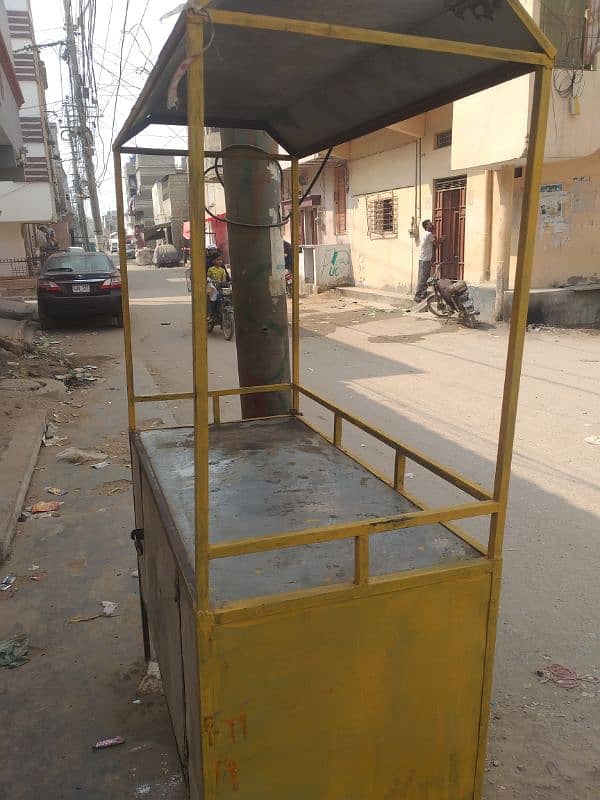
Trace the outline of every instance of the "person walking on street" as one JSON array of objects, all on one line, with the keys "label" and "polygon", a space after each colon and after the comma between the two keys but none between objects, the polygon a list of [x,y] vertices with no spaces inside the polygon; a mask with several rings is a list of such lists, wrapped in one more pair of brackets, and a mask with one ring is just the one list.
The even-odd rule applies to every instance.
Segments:
[{"label": "person walking on street", "polygon": [[425,232],[421,237],[419,259],[419,263],[418,282],[414,298],[417,302],[422,300],[426,297],[427,291],[427,280],[430,277],[434,254],[434,248],[439,242],[434,235],[434,227],[432,221],[427,219],[422,222],[422,226]]}]

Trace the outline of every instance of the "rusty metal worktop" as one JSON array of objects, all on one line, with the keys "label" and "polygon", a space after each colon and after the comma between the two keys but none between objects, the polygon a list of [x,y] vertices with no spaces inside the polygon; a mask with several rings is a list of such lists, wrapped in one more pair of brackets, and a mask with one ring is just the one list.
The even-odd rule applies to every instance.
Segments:
[{"label": "rusty metal worktop", "polygon": [[[390,515],[414,509],[408,501],[298,420],[288,419],[236,423],[210,429],[210,542],[216,543]],[[211,561],[211,599],[217,604],[251,597],[351,581],[353,576],[353,539]],[[174,428],[140,432],[139,438],[164,496],[192,568],[194,563],[193,492],[193,428]],[[374,576],[452,563],[480,557],[476,550],[441,525],[429,525],[374,535],[370,547],[370,574]]]}]

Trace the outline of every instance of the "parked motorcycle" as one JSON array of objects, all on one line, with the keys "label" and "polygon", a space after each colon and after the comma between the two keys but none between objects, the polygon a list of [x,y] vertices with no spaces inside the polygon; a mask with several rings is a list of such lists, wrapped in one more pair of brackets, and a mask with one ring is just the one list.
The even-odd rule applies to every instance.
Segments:
[{"label": "parked motorcycle", "polygon": [[207,294],[208,298],[211,302],[209,311],[207,317],[207,327],[209,334],[214,328],[218,324],[221,328],[224,337],[228,342],[233,338],[234,330],[234,316],[232,298],[232,289],[230,284],[226,283],[217,285],[211,279],[207,278]]},{"label": "parked motorcycle", "polygon": [[476,327],[479,311],[476,310],[467,285],[463,280],[452,280],[440,277],[438,268],[435,275],[428,279],[427,286],[431,291],[427,297],[427,310],[436,316],[448,320],[453,316],[457,316],[459,322],[471,328]]},{"label": "parked motorcycle", "polygon": [[292,271],[286,268],[285,275],[286,293],[289,298],[292,298],[293,294],[293,275]]}]

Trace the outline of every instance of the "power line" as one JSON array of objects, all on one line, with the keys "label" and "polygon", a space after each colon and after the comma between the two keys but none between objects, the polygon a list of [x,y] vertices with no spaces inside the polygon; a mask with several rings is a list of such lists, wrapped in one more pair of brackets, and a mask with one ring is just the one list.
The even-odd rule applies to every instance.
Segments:
[{"label": "power line", "polygon": [[[119,67],[118,80],[115,95],[114,112],[111,130],[110,141],[112,145],[115,129],[117,108],[122,78],[123,60],[123,56],[124,46],[130,2],[130,0],[126,0],[123,28],[121,37],[120,46]],[[100,178],[101,180],[107,172],[110,155],[106,159]]]},{"label": "power line", "polygon": [[108,38],[110,33],[113,10],[114,0],[111,0],[108,20],[103,49],[104,53],[100,67],[98,78],[100,81],[104,67],[104,63],[106,55],[106,46],[108,42]]}]

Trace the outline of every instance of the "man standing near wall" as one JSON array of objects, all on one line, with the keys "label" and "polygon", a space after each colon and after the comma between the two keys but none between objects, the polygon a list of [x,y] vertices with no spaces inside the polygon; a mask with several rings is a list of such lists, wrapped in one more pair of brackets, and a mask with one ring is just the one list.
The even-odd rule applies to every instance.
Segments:
[{"label": "man standing near wall", "polygon": [[419,266],[418,281],[414,299],[419,302],[424,299],[427,293],[427,281],[430,276],[433,259],[434,251],[437,241],[434,235],[434,228],[433,223],[429,220],[423,220],[422,225],[425,232],[421,237],[419,259]]}]

